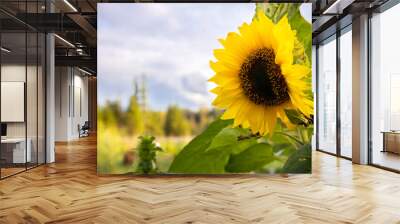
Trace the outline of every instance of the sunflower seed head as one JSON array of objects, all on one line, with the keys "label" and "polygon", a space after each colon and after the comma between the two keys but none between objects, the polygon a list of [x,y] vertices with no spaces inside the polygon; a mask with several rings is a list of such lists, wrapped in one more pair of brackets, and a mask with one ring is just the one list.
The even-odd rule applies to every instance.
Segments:
[{"label": "sunflower seed head", "polygon": [[263,48],[256,50],[249,55],[241,66],[239,74],[241,82],[241,87],[244,93],[254,104],[272,106],[282,104],[290,99],[287,84],[284,76],[283,76],[279,65],[275,64],[275,54],[273,50],[268,48]]}]

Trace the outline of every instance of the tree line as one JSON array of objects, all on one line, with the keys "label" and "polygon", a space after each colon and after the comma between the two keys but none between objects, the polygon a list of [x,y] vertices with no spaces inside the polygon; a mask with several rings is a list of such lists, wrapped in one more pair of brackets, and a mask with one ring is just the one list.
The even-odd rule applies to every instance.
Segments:
[{"label": "tree line", "polygon": [[139,103],[137,95],[131,95],[127,109],[122,108],[119,101],[109,101],[103,106],[99,107],[98,112],[98,120],[107,126],[111,125],[117,127],[122,131],[129,135],[139,135],[168,136],[186,136],[199,134],[204,128],[220,114],[220,112],[214,109],[202,108],[197,111],[193,111],[182,108],[176,105],[170,105],[166,111],[156,111],[148,109]]}]

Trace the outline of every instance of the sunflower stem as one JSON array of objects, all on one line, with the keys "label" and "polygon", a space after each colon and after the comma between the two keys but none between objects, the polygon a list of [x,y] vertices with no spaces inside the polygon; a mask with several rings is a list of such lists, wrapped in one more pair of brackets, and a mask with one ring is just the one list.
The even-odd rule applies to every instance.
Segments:
[{"label": "sunflower stem", "polygon": [[299,127],[296,128],[297,130],[298,135],[300,138],[303,145],[305,141],[304,140],[302,132]]},{"label": "sunflower stem", "polygon": [[238,141],[249,139],[254,138],[261,138],[262,136],[258,133],[254,134],[252,133],[248,135],[244,135],[238,136]]},{"label": "sunflower stem", "polygon": [[290,135],[284,132],[276,132],[276,134],[280,134],[285,136],[293,140],[295,140],[295,143],[296,141],[299,145],[303,145],[303,142],[293,136]]}]

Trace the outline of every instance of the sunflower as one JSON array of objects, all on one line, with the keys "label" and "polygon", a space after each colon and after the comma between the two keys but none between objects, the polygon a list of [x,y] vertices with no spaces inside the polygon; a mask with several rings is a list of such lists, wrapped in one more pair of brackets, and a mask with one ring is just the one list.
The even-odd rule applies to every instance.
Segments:
[{"label": "sunflower", "polygon": [[276,124],[277,118],[287,125],[291,125],[285,111],[287,109],[294,109],[298,110],[307,117],[313,115],[313,101],[306,96],[311,87],[305,79],[310,74],[310,67],[293,63],[293,51],[296,39],[296,32],[292,30],[285,15],[276,25],[259,9],[256,17],[250,24],[244,23],[239,28],[239,32],[230,32],[225,39],[219,39],[224,48],[214,50],[214,55],[217,60],[216,62],[211,61],[210,65],[215,74],[209,81],[214,82],[218,86],[210,91],[217,95],[212,104],[218,108],[225,109],[222,119],[234,119],[234,126],[240,126],[251,129],[253,133],[258,133],[262,135],[272,132]]}]

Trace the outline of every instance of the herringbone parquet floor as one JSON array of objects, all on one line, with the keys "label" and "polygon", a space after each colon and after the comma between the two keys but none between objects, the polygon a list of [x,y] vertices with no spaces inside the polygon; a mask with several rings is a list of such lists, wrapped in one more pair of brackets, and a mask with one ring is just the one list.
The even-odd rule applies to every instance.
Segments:
[{"label": "herringbone parquet floor", "polygon": [[267,176],[197,177],[154,177],[150,178],[125,176],[97,177],[96,172],[96,142],[94,138],[86,139],[68,144],[58,144],[55,164],[40,167],[10,178],[0,181],[0,223],[166,223],[170,224],[187,223],[367,223],[375,224],[400,223],[400,175],[375,168],[366,166],[353,165],[348,161],[317,152],[313,155],[313,175]]}]

